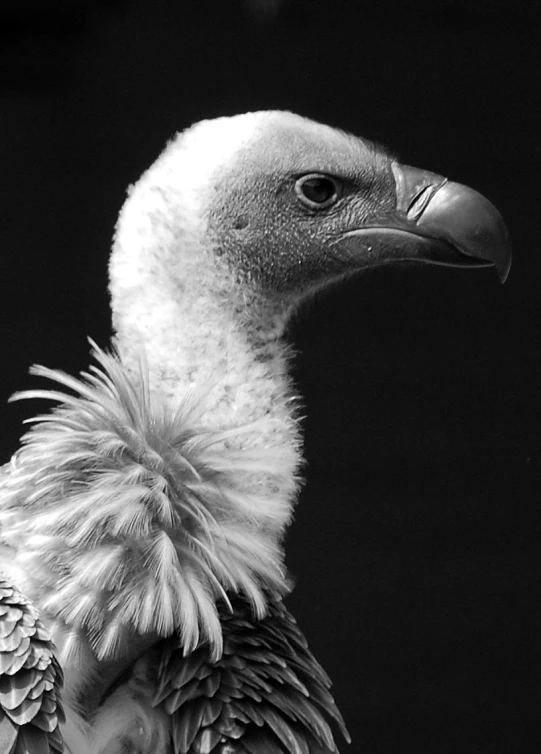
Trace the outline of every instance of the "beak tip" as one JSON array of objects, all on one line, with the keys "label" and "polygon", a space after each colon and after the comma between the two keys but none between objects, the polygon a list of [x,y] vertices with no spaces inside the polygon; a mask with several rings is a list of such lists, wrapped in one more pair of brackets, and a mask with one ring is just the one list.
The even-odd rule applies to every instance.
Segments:
[{"label": "beak tip", "polygon": [[420,226],[426,230],[433,229],[434,235],[446,238],[466,258],[482,260],[495,267],[502,283],[507,279],[512,261],[512,250],[510,238],[505,222],[496,207],[485,197],[469,187],[453,182],[447,182],[439,186],[419,221]]},{"label": "beak tip", "polygon": [[496,266],[497,271],[501,284],[503,284],[507,281],[511,267],[512,261],[512,254],[509,246],[508,252],[505,258],[499,263]]},{"label": "beak tip", "polygon": [[512,246],[510,236],[506,228],[505,227],[504,246],[500,261],[497,268],[501,283],[505,283],[509,275],[513,258]]}]

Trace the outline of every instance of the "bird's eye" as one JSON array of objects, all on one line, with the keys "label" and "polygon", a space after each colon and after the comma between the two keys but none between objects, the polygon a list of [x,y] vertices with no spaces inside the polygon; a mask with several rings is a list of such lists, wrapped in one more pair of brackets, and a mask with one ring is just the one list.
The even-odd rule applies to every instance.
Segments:
[{"label": "bird's eye", "polygon": [[303,176],[296,181],[295,190],[297,197],[306,205],[312,208],[319,209],[323,209],[330,206],[338,199],[339,193],[339,188],[337,182],[333,179],[325,175],[317,174],[309,174]]}]

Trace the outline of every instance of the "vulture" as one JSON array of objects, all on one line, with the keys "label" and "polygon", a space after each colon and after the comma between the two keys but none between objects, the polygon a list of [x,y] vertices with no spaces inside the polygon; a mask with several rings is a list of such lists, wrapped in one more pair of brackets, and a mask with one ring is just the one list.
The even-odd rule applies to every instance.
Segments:
[{"label": "vulture", "polygon": [[204,121],[177,135],[129,192],[117,225],[110,262],[110,289],[115,337],[108,351],[91,342],[92,365],[78,377],[39,366],[31,369],[49,385],[14,396],[52,400],[52,408],[33,419],[19,449],[0,472],[0,752],[8,754],[331,754],[349,733],[330,693],[330,682],[283,601],[292,586],[284,567],[283,542],[299,488],[301,455],[298,400],[287,367],[292,353],[283,332],[295,308],[315,292],[361,270],[390,263],[411,262],[470,267],[494,266],[503,280],[511,262],[510,241],[501,215],[489,201],[471,189],[433,173],[404,165],[377,144],[286,111],[263,111]]}]

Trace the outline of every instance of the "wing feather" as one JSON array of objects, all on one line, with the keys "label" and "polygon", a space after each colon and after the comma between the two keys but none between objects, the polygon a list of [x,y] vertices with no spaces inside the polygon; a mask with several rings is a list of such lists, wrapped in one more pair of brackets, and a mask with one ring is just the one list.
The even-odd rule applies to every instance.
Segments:
[{"label": "wing feather", "polygon": [[4,579],[0,577],[0,751],[4,754],[50,754],[63,751],[59,726],[65,720],[60,698],[62,683],[62,672],[54,656],[54,646],[33,605]]},{"label": "wing feather", "polygon": [[332,728],[336,729],[349,742],[349,736],[329,690],[330,682],[308,649],[306,641],[282,602],[270,599],[267,615],[258,621],[247,600],[236,596],[231,599],[232,610],[224,609],[220,612],[224,638],[224,653],[218,661],[213,661],[206,646],[201,644],[189,657],[184,657],[181,639],[174,637],[163,641],[158,677],[162,679],[154,703],[162,707],[171,717],[175,754],[262,754],[267,751],[277,754],[330,754],[337,751]]}]

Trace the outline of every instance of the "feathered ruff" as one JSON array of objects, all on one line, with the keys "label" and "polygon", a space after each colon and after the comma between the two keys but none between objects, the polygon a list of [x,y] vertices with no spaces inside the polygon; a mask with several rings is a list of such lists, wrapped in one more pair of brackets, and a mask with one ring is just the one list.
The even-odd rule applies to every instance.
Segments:
[{"label": "feathered ruff", "polygon": [[[121,653],[121,641],[127,631],[162,636],[178,632],[185,655],[202,642],[208,642],[215,659],[222,653],[222,632],[216,606],[218,598],[228,602],[226,592],[244,594],[258,618],[266,614],[266,593],[282,594],[288,590],[279,538],[291,515],[290,504],[272,493],[272,478],[280,482],[280,451],[242,448],[243,439],[258,431],[258,422],[229,429],[200,429],[198,423],[209,391],[194,390],[175,408],[149,387],[147,369],[142,358],[138,375],[127,373],[117,353],[107,354],[93,344],[93,354],[98,364],[79,379],[38,366],[31,370],[73,391],[74,395],[52,390],[31,390],[13,397],[57,400],[59,404],[50,414],[36,417],[3,484],[0,519],[4,539],[11,545],[28,581],[25,589],[64,637],[63,662],[70,660],[89,643],[99,660]],[[253,479],[260,494],[242,492],[249,479]]]}]

